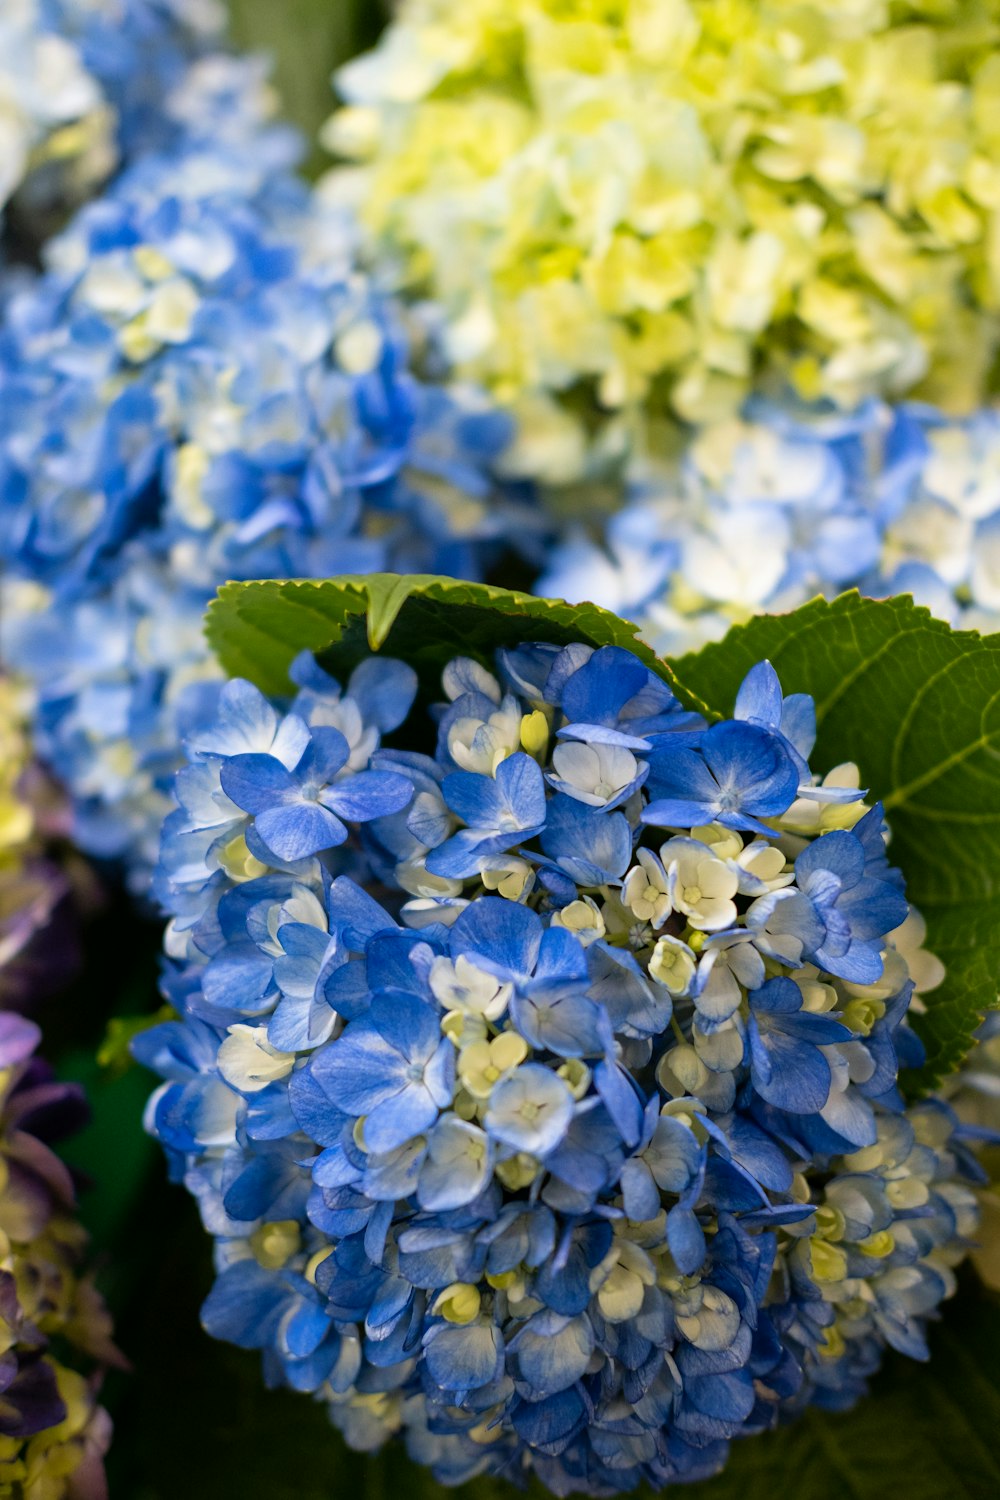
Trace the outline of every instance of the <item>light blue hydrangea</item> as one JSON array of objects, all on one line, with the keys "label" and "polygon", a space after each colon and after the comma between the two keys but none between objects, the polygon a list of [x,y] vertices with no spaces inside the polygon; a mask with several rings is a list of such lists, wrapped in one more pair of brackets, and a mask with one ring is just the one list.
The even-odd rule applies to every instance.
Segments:
[{"label": "light blue hydrangea", "polygon": [[165,992],[179,1016],[138,1038],[136,1054],[164,1078],[146,1115],[216,1242],[217,1279],[202,1312],[209,1333],[262,1352],[267,1381],[318,1394],[353,1447],[373,1449],[395,1432],[443,1484],[487,1473],[598,1495],[711,1475],[724,1465],[730,1439],[763,1430],[812,1403],[845,1408],[863,1393],[887,1346],[923,1358],[925,1332],[976,1229],[975,1167],[954,1112],[938,1099],[905,1108],[896,1075],[921,1055],[906,1018],[916,987],[942,978],[886,852],[887,827],[850,766],[812,770],[813,700],[784,696],[767,662],[747,675],[731,720],[708,728],[627,650],[526,645],[483,661],[452,660],[432,725],[413,709],[417,678],[404,663],[370,656],[341,687],[307,654],[293,666],[298,695],[277,705],[240,679],[223,687],[214,721],[191,735],[164,836],[156,889],[169,914]]},{"label": "light blue hydrangea", "polygon": [[611,512],[600,543],[581,528],[562,540],[537,587],[541,593],[573,600],[592,600],[642,624],[644,636],[663,652],[681,652],[722,636],[730,625],[756,614],[793,608],[819,593],[831,597],[852,586],[875,598],[906,592],[957,627],[1000,630],[1000,412],[991,409],[957,420],[925,406],[870,403],[851,414],[752,401],[743,417],[692,431],[677,459],[635,466],[623,505]]},{"label": "light blue hydrangea", "polygon": [[148,882],[181,734],[212,708],[218,675],[201,636],[201,614],[218,585],[231,578],[322,576],[387,568],[474,575],[523,521],[520,510],[494,492],[490,470],[508,438],[508,424],[473,391],[415,375],[413,363],[433,364],[433,351],[355,267],[353,230],[290,174],[276,169],[265,140],[241,145],[194,145],[179,154],[147,156],[47,247],[48,271],[10,303],[0,339],[0,557],[6,569],[4,639],[6,659],[35,685],[38,748],[72,792],[79,845],[95,856],[124,860],[136,889]]},{"label": "light blue hydrangea", "polygon": [[68,39],[48,32],[37,0],[10,0],[0,17],[0,211],[37,168],[34,163],[49,152],[61,158],[63,177],[67,155],[78,186],[85,188],[107,173],[113,153],[110,124],[100,85],[87,70],[77,50]]},{"label": "light blue hydrangea", "polygon": [[119,149],[126,163],[151,150],[164,150],[191,139],[236,141],[244,138],[273,112],[276,101],[267,82],[267,60],[238,56],[229,49],[226,36],[227,7],[223,0],[39,0],[47,26],[75,44],[88,71],[98,79],[114,111]]},{"label": "light blue hydrangea", "polygon": [[[5,0],[0,30],[0,209],[14,198],[6,259],[18,260],[21,248],[28,252],[69,210],[92,196],[115,170],[128,166],[150,150],[171,150],[194,140],[235,141],[259,132],[275,106],[264,60],[232,56],[225,47],[225,8],[211,0]],[[275,127],[260,145],[286,156],[298,150],[291,132]]]}]

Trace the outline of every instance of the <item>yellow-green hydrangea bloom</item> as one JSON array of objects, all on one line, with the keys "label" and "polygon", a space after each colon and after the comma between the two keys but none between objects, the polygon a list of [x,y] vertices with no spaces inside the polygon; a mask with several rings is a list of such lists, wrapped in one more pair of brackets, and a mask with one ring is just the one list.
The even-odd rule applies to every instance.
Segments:
[{"label": "yellow-green hydrangea bloom", "polygon": [[636,412],[708,420],[736,407],[762,365],[805,395],[852,404],[867,395],[917,391],[951,408],[970,409],[984,395],[1000,332],[1000,0],[404,0],[377,49],[341,70],[337,83],[346,102],[327,127],[327,144],[357,165],[334,174],[334,191],[355,194],[381,245],[398,258],[404,279],[444,304],[453,356],[524,414],[521,458],[550,480],[572,477],[582,465],[587,427],[600,426],[605,444],[634,433]]}]

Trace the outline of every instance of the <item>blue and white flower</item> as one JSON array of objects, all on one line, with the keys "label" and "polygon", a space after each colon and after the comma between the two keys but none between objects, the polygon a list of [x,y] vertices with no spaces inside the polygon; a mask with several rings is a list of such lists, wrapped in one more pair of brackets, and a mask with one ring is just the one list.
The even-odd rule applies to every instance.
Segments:
[{"label": "blue and white flower", "polygon": [[854,586],[873,598],[907,592],[953,625],[991,632],[1000,629],[1000,414],[992,408],[958,419],[923,405],[866,404],[852,413],[753,399],[742,416],[690,431],[679,458],[636,460],[625,480],[624,499],[606,520],[599,540],[579,526],[558,545],[537,587],[540,593],[573,601],[591,600],[639,623],[648,642],[667,654],[694,649],[757,613],[791,609],[819,593],[831,597]]},{"label": "blue and white flower", "polygon": [[[0,343],[0,560],[5,572],[4,656],[36,689],[35,730],[40,750],[72,793],[76,843],[93,856],[121,861],[135,890],[147,887],[181,736],[212,720],[220,676],[202,637],[201,615],[217,587],[229,578],[318,576],[392,568],[473,576],[510,538],[525,514],[491,482],[492,465],[507,441],[510,426],[473,391],[419,380],[411,367],[426,351],[398,305],[382,296],[355,266],[353,229],[275,160],[270,129],[259,128],[244,139],[189,140],[174,152],[146,155],[48,245],[46,273],[10,301]],[[368,756],[358,713],[378,729],[388,728],[359,677],[342,705],[327,700],[325,724],[347,742],[349,770]],[[500,751],[470,750],[465,773],[492,772]]]},{"label": "blue and white flower", "polygon": [[[526,646],[449,664],[435,734],[413,707],[414,676],[377,655],[358,668],[345,692],[306,658],[296,664],[294,700],[271,705],[247,683],[230,683],[190,739],[168,822],[156,890],[171,913],[165,992],[181,1014],[136,1046],[165,1079],[147,1114],[216,1240],[219,1277],[204,1310],[209,1331],[262,1351],[267,1377],[328,1400],[333,1419],[355,1445],[371,1448],[401,1432],[415,1458],[459,1483],[476,1474],[534,1474],[556,1494],[631,1490],[714,1473],[725,1461],[728,1439],[772,1425],[812,1402],[845,1407],[860,1395],[887,1345],[921,1357],[927,1320],[950,1290],[977,1218],[967,1133],[940,1100],[906,1109],[895,1084],[920,1043],[908,1027],[912,954],[921,934],[886,848],[877,804],[868,809],[856,774],[844,767],[826,785],[808,764],[814,735],[810,700],[782,697],[778,678],[761,663],[741,689],[735,718],[709,729],[633,656],[616,648]],[[928,955],[912,959],[924,987],[943,977]]]},{"label": "blue and white flower", "polygon": [[2,246],[0,261],[17,262],[20,245],[32,250],[74,208],[94,196],[114,172],[132,165],[148,152],[223,140],[236,145],[256,137],[258,150],[276,166],[289,163],[299,148],[290,129],[262,128],[276,105],[262,59],[235,57],[225,46],[225,9],[211,0],[5,0],[0,26],[0,215],[13,198],[17,242]]}]

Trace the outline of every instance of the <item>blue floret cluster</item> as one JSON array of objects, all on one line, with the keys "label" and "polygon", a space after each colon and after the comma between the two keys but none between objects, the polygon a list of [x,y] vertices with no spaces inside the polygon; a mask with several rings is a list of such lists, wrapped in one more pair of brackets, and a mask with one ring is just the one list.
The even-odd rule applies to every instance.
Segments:
[{"label": "blue floret cluster", "polygon": [[487,1473],[596,1496],[710,1475],[724,1464],[730,1439],[766,1429],[812,1403],[843,1409],[863,1393],[887,1346],[925,1358],[925,1333],[975,1229],[975,1165],[953,1112],[938,1100],[905,1107],[896,1077],[921,1054],[907,1010],[944,972],[921,947],[922,926],[889,859],[882,806],[866,802],[853,765],[812,770],[813,701],[783,694],[774,670],[762,662],[743,681],[731,719],[706,724],[633,654],[615,647],[532,644],[446,665],[442,702],[428,717],[407,664],[369,655],[342,687],[308,654],[294,663],[295,698],[274,704],[243,679],[225,684],[214,717],[190,734],[157,872],[157,893],[169,913],[165,994],[179,1015],[137,1039],[136,1054],[164,1078],[146,1116],[215,1239],[217,1278],[202,1315],[211,1334],[262,1352],[267,1381],[316,1394],[353,1446],[372,1450],[396,1432],[444,1484]]},{"label": "blue floret cluster", "polygon": [[0,262],[30,261],[38,244],[77,206],[93,196],[112,175],[152,152],[185,149],[195,140],[239,142],[256,133],[269,151],[289,158],[299,150],[293,131],[274,125],[261,132],[275,105],[264,59],[235,56],[225,45],[225,8],[211,0],[8,0],[0,24],[0,99],[7,128],[0,146],[0,210],[8,198],[15,200],[7,240],[0,250]]},{"label": "blue floret cluster", "polygon": [[[276,101],[267,79],[269,64],[264,57],[239,56],[228,47],[226,5],[219,0],[37,0],[44,28],[75,47],[87,72],[98,82],[114,116],[115,139],[119,163],[129,163],[144,154],[187,146],[194,139],[235,141],[248,136],[275,109]],[[285,127],[274,127],[290,139],[293,133]]]},{"label": "blue floret cluster", "polygon": [[691,430],[673,457],[634,463],[622,505],[611,514],[598,541],[580,526],[555,547],[537,591],[570,600],[592,600],[640,623],[645,637],[661,652],[682,652],[723,636],[730,625],[758,613],[792,609],[819,593],[832,597],[853,586],[872,597],[908,593],[954,626],[990,632],[1000,630],[1000,412],[989,408],[960,419],[923,405],[871,401],[851,413],[755,398],[742,416]]},{"label": "blue floret cluster", "polygon": [[493,492],[492,465],[509,438],[509,423],[472,390],[445,385],[434,373],[432,343],[355,268],[352,225],[276,164],[266,129],[240,144],[193,140],[186,150],[146,156],[48,246],[46,273],[10,302],[0,340],[0,558],[6,569],[3,653],[36,688],[35,741],[74,799],[76,841],[88,854],[123,861],[135,890],[146,889],[183,732],[213,713],[219,678],[200,633],[204,606],[226,579],[331,575],[391,568],[475,576],[514,526],[519,509]]}]

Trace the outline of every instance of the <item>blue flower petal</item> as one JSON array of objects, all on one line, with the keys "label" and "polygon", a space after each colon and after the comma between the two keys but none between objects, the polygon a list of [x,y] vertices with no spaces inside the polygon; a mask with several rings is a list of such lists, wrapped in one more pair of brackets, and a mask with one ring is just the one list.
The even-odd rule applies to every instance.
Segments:
[{"label": "blue flower petal", "polygon": [[583,1316],[567,1318],[546,1309],[532,1316],[519,1330],[507,1347],[516,1357],[516,1369],[519,1380],[525,1384],[532,1399],[537,1400],[565,1390],[574,1385],[585,1373],[595,1346],[594,1334],[589,1320]]},{"label": "blue flower petal", "polygon": [[227,796],[245,811],[256,815],[299,794],[299,783],[289,770],[271,755],[254,753],[237,755],[223,763],[220,773],[220,779]]},{"label": "blue flower petal", "polygon": [[495,1380],[502,1368],[504,1348],[501,1332],[495,1325],[476,1323],[466,1326],[436,1326],[425,1337],[425,1355],[430,1376],[443,1391],[458,1391],[474,1390]]},{"label": "blue flower petal", "polygon": [[392,772],[375,770],[357,773],[347,779],[326,788],[321,794],[322,803],[347,821],[364,822],[400,811],[408,805],[413,795],[412,785],[405,777]]},{"label": "blue flower petal", "polygon": [[347,839],[347,831],[340,819],[319,804],[302,801],[269,808],[258,814],[255,821],[255,829],[260,839],[279,859],[294,862],[326,849],[336,847]]}]

